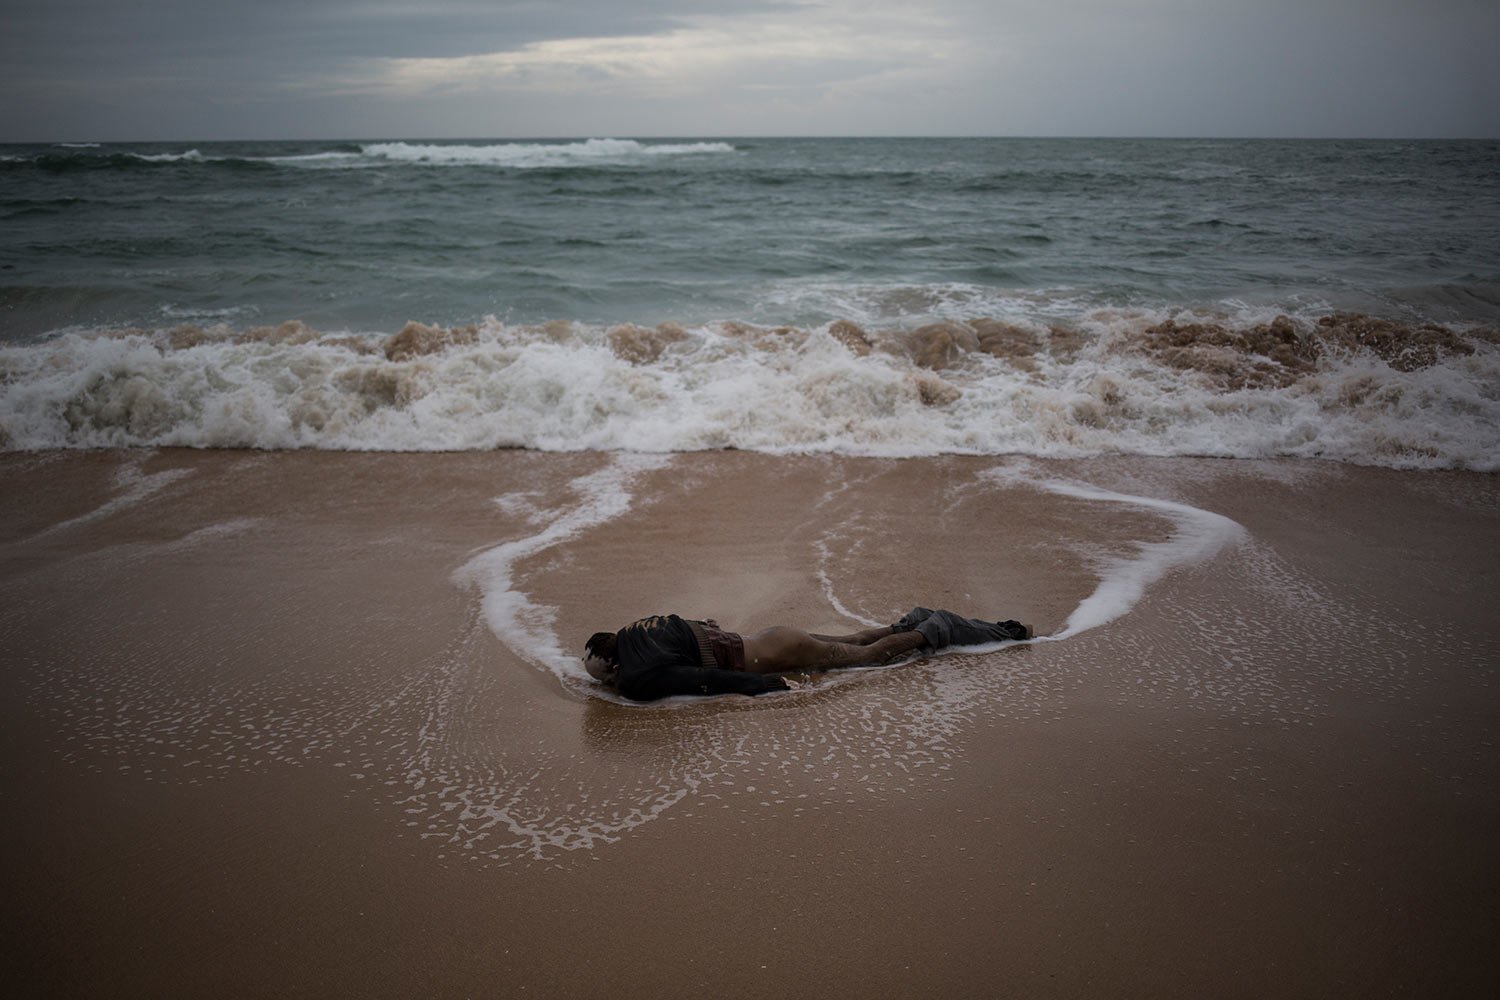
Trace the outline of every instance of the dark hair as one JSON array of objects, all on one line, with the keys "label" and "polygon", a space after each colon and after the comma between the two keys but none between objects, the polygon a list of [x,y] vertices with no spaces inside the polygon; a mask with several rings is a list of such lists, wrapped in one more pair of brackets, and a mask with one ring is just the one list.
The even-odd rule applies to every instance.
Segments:
[{"label": "dark hair", "polygon": [[585,645],[586,651],[588,655],[614,662],[616,649],[616,634],[607,632],[596,632],[588,639]]}]

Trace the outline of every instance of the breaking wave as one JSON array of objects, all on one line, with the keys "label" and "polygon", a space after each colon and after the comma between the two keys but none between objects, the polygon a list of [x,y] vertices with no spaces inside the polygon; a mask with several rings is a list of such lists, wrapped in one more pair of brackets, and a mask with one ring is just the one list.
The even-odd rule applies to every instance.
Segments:
[{"label": "breaking wave", "polygon": [[112,150],[99,144],[56,144],[47,151],[33,155],[5,155],[2,159],[10,169],[37,168],[50,172],[92,171],[189,164],[255,167],[352,168],[403,165],[453,166],[489,166],[518,169],[621,164],[679,156],[717,155],[736,152],[733,145],[723,142],[665,143],[609,138],[594,138],[574,142],[552,143],[500,142],[486,144],[386,142],[338,144],[337,148],[315,152],[278,155],[205,154],[196,148],[179,151],[144,152],[129,150]]},{"label": "breaking wave", "polygon": [[388,143],[362,145],[362,155],[393,161],[441,165],[489,165],[521,168],[562,166],[624,160],[645,157],[733,153],[734,146],[721,142],[700,142],[684,144],[651,144],[625,139],[591,139],[581,142],[557,144],[501,143],[484,145]]},{"label": "breaking wave", "polygon": [[316,331],[299,322],[241,330],[223,326],[76,332],[0,350],[0,446],[7,450],[141,446],[424,451],[506,448],[664,452],[736,448],[776,453],[825,452],[861,455],[1006,454],[1063,457],[1115,454],[1322,458],[1402,468],[1500,469],[1500,333],[1401,323],[1339,312],[1308,319],[1098,309],[1067,325],[977,318],[881,329],[842,320],[815,327],[764,327],[732,322],[694,326],[507,325],[497,320],[452,329],[413,323],[391,336]]}]

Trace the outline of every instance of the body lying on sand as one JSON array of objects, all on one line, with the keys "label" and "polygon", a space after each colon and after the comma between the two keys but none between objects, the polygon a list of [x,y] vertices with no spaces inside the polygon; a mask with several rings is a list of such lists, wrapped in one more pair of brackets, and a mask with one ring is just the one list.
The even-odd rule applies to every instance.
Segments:
[{"label": "body lying on sand", "polygon": [[648,701],[676,695],[757,694],[795,689],[797,683],[781,675],[890,663],[924,649],[1031,639],[1032,628],[1013,620],[990,622],[966,618],[949,611],[914,608],[895,623],[843,636],[818,635],[779,625],[745,636],[724,630],[714,620],[688,620],[675,615],[643,617],[615,633],[597,632],[587,640],[584,666],[592,677],[633,700]]}]

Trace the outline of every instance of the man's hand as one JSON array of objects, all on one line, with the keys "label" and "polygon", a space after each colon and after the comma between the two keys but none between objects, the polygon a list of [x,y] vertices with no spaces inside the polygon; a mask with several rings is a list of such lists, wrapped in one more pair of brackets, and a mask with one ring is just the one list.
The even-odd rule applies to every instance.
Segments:
[{"label": "man's hand", "polygon": [[804,682],[794,680],[788,677],[783,676],[781,679],[789,691],[795,691],[804,687]]}]

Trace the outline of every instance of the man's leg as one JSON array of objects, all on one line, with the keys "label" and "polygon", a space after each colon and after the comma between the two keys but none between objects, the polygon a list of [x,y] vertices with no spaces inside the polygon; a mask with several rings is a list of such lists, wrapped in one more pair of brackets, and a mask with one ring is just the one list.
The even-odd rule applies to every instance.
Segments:
[{"label": "man's leg", "polygon": [[818,634],[810,634],[813,639],[823,642],[863,646],[871,644],[880,639],[893,634],[893,629],[889,626],[878,626],[845,636],[830,636]]},{"label": "man's leg", "polygon": [[885,663],[924,647],[928,641],[917,631],[892,634],[888,628],[883,630],[886,634],[866,644],[855,644],[825,640],[795,629],[784,627],[774,627],[744,638],[746,671],[757,673],[777,673],[799,671],[819,671]]},{"label": "man's leg", "polygon": [[868,645],[891,634],[911,631],[919,624],[934,614],[933,610],[918,606],[913,608],[893,625],[875,627],[847,636],[831,636],[812,634],[812,638],[822,641],[858,645]]}]

